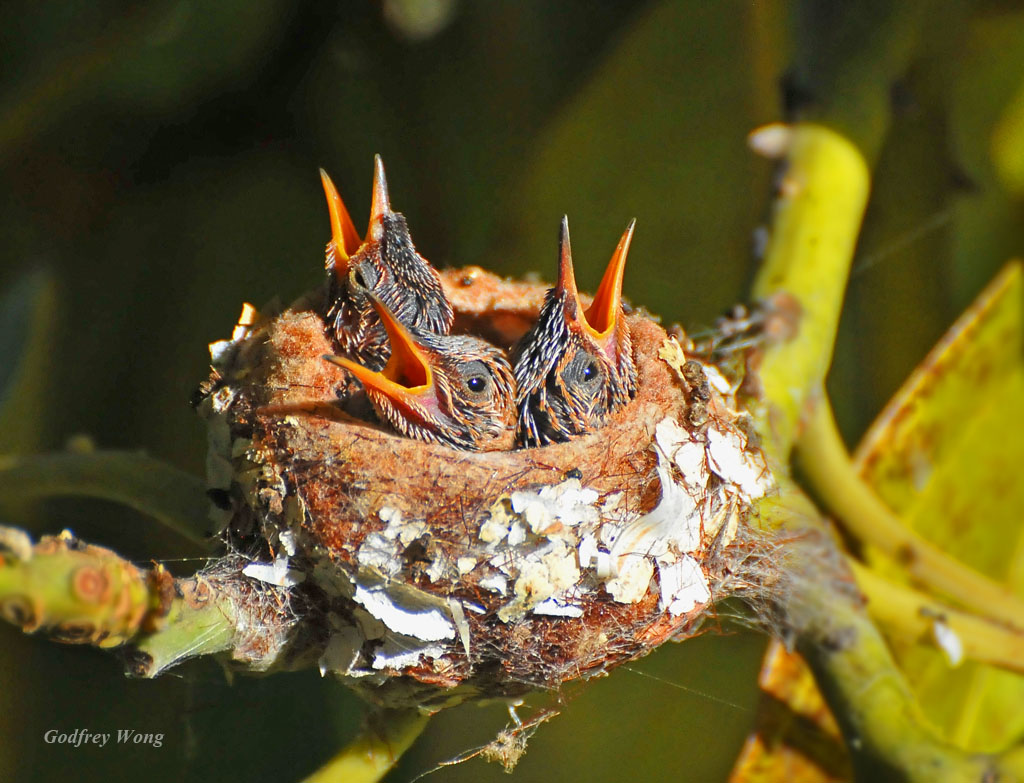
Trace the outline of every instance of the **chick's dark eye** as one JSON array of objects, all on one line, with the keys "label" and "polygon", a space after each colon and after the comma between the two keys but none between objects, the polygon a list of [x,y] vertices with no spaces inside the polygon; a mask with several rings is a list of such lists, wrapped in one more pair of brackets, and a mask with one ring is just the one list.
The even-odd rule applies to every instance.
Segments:
[{"label": "chick's dark eye", "polygon": [[583,349],[577,351],[563,372],[563,378],[569,386],[589,392],[599,387],[604,376],[604,372],[597,357]]},{"label": "chick's dark eye", "polygon": [[350,285],[358,289],[374,289],[378,281],[378,277],[372,265],[367,262],[362,262],[352,267],[349,271],[349,277]]},{"label": "chick's dark eye", "polygon": [[481,361],[476,360],[467,362],[458,368],[465,388],[468,392],[477,395],[487,392],[490,387],[491,381],[490,375],[486,365]]}]

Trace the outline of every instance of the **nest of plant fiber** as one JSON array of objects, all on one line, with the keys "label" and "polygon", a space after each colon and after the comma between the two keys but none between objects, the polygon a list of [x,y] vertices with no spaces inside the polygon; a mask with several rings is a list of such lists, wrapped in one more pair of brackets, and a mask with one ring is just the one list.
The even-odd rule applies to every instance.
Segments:
[{"label": "nest of plant fiber", "polygon": [[[233,548],[259,555],[246,574],[304,593],[302,605],[314,607],[319,632],[302,634],[323,671],[338,675],[379,704],[433,706],[468,697],[510,696],[601,673],[647,653],[665,641],[693,635],[712,602],[734,590],[755,589],[770,570],[763,561],[770,545],[751,519],[753,504],[775,487],[747,415],[737,410],[736,387],[713,366],[694,359],[654,321],[638,313],[627,315],[638,374],[637,397],[597,431],[562,444],[478,454],[401,437],[356,408],[337,405],[337,391],[352,384],[344,371],[321,358],[334,350],[324,330],[322,292],[314,292],[281,312],[245,310],[231,339],[211,345],[214,371],[198,408],[210,425],[209,480],[225,535]],[[506,281],[475,267],[441,273],[456,315],[454,331],[472,332],[509,348],[534,322],[547,288],[540,284]]]}]

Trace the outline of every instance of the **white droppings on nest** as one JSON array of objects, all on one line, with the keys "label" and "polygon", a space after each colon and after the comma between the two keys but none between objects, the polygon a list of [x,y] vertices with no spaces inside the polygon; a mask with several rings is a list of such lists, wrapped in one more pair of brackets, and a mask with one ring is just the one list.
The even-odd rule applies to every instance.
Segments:
[{"label": "white droppings on nest", "polygon": [[602,497],[598,505],[598,509],[601,520],[605,523],[609,522],[622,524],[630,520],[636,514],[630,510],[626,501],[626,494],[621,491],[617,491],[608,494]]},{"label": "white droppings on nest", "polygon": [[[611,565],[602,569],[597,544],[584,537],[579,549],[581,567],[594,568],[614,600],[628,604],[643,599],[656,566],[658,571],[662,608],[674,615],[683,614],[711,600],[707,578],[693,555],[703,551],[715,537],[722,548],[735,538],[742,509],[772,489],[772,480],[760,451],[747,448],[746,436],[719,419],[706,428],[692,432],[669,417],[655,425],[655,443],[658,459],[656,470],[662,495],[655,509],[623,525],[603,525],[597,537],[609,547]],[[712,384],[721,393],[724,380]]]},{"label": "white droppings on nest", "polygon": [[[664,611],[678,616],[710,601],[709,583],[696,558],[717,537],[718,546],[726,546],[735,535],[743,506],[766,492],[770,481],[759,451],[746,449],[745,435],[732,429],[724,418],[711,426],[692,432],[670,417],[655,427],[656,471],[662,492],[656,507],[644,515],[629,514],[621,492],[602,498],[596,490],[583,486],[579,479],[517,492],[495,504],[480,529],[479,538],[493,554],[487,561],[502,573],[485,575],[477,584],[485,589],[513,596],[497,613],[506,623],[528,612],[568,617],[582,614],[578,602],[567,598],[570,591],[582,591],[584,573],[591,573],[618,603],[637,603],[647,595],[656,572]],[[718,393],[730,390],[720,374],[711,383]]]},{"label": "white droppings on nest", "polygon": [[376,581],[372,575],[361,573],[355,585],[354,601],[364,607],[368,613],[382,622],[391,631],[416,639],[429,642],[456,638],[456,628],[449,614],[449,608],[446,601],[423,591],[397,582]]},{"label": "white droppings on nest", "polygon": [[735,392],[736,386],[727,379],[716,366],[708,364],[702,364],[703,371],[710,386],[721,395],[724,397],[731,397]]},{"label": "white droppings on nest", "polygon": [[511,496],[512,511],[520,515],[535,535],[543,535],[556,528],[559,522],[566,525],[597,524],[600,520],[599,512],[595,505],[599,495],[595,490],[583,488],[579,479],[572,478],[556,485],[545,486],[537,490],[525,490],[514,492]]},{"label": "white droppings on nest", "polygon": [[250,578],[280,587],[291,587],[301,583],[305,580],[306,574],[302,571],[289,567],[289,558],[285,556],[280,556],[271,563],[250,563],[243,568],[242,573]]},{"label": "white droppings on nest", "polygon": [[480,540],[486,544],[495,544],[505,539],[509,532],[509,524],[492,518],[485,521],[481,526],[479,533]]},{"label": "white droppings on nest", "polygon": [[527,526],[520,520],[513,522],[508,531],[507,542],[508,546],[512,547],[516,547],[525,543],[527,539]]},{"label": "white droppings on nest", "polygon": [[[291,530],[283,529],[278,532],[279,540],[287,555],[292,558],[296,553],[296,546],[295,535]],[[300,499],[299,506],[303,505]]]},{"label": "white droppings on nest", "polygon": [[427,525],[421,521],[404,521],[400,510],[385,506],[378,511],[378,515],[382,521],[386,523],[386,527],[383,533],[388,537],[397,539],[403,547],[407,547],[427,532]]},{"label": "white droppings on nest", "polygon": [[353,627],[349,626],[340,629],[332,634],[318,661],[320,675],[324,676],[328,673],[337,673],[348,676],[358,676],[362,673],[357,665],[361,656],[361,649],[365,639],[360,631]]},{"label": "white droppings on nest", "polygon": [[[365,538],[357,551],[356,560],[361,568],[374,568],[388,576],[394,576],[401,572],[404,565],[402,554],[411,544],[426,533],[426,525],[420,521],[404,522],[400,510],[384,506],[378,512],[378,516],[387,526],[382,530],[369,533]],[[434,561],[431,567],[436,565],[438,578],[443,575],[446,564]],[[432,581],[438,580],[432,576]]]},{"label": "white droppings on nest", "polygon": [[398,541],[379,532],[372,532],[365,537],[357,552],[357,562],[361,568],[375,568],[382,573],[388,576],[395,576],[401,571],[402,565],[400,557],[401,550]]},{"label": "white droppings on nest", "polygon": [[644,556],[635,556],[625,559],[618,570],[617,575],[605,582],[605,588],[615,601],[622,603],[636,603],[643,599],[648,591],[654,571],[654,566],[651,560]]},{"label": "white droppings on nest", "polygon": [[446,582],[451,581],[457,577],[457,569],[448,556],[442,551],[436,551],[426,571],[426,574],[432,583]]},{"label": "white droppings on nest", "polygon": [[672,550],[684,553],[694,552],[701,545],[701,528],[697,500],[680,484],[675,483],[669,471],[661,462],[662,458],[659,453],[658,476],[662,492],[660,501],[654,509],[623,528],[611,549],[611,555],[621,572],[625,559],[639,557],[661,557]]},{"label": "white droppings on nest", "polygon": [[478,585],[483,589],[495,592],[505,596],[508,591],[508,582],[507,577],[499,573],[495,573],[479,579]]},{"label": "white droppings on nest", "polygon": [[583,610],[581,606],[552,597],[545,600],[536,605],[533,609],[534,614],[552,616],[571,618],[577,618],[583,616]]},{"label": "white droppings on nest", "polygon": [[380,647],[375,650],[372,665],[374,670],[390,669],[401,670],[419,664],[424,656],[435,659],[443,656],[445,652],[445,646],[437,644],[424,644],[418,639],[395,634],[388,634],[384,639]]},{"label": "white droppings on nest", "polygon": [[665,418],[655,426],[655,443],[660,453],[667,457],[678,470],[684,482],[688,487],[702,490],[706,488],[709,475],[709,471],[706,460],[706,451],[705,442],[702,436],[692,433],[684,428],[675,419]]},{"label": "white droppings on nest", "polygon": [[594,535],[588,533],[582,537],[577,548],[578,562],[581,569],[586,569],[597,568],[599,556],[601,553]]},{"label": "white droppings on nest", "polygon": [[488,509],[488,517],[482,524],[478,534],[481,541],[488,545],[488,551],[495,551],[496,545],[507,537],[512,524],[519,521],[518,516],[512,513],[510,501],[506,498],[501,498]]},{"label": "white droppings on nest", "polygon": [[531,610],[543,601],[556,596],[576,585],[580,578],[580,572],[566,542],[560,539],[554,539],[526,554],[516,564],[519,572],[513,588],[514,599],[498,611],[498,618],[506,622]]},{"label": "white droppings on nest", "polygon": [[746,450],[746,437],[738,431],[709,428],[707,432],[708,448],[708,464],[711,470],[725,482],[734,485],[748,502],[764,496],[772,486],[772,481],[763,458],[759,452]]},{"label": "white droppings on nest", "polygon": [[697,561],[689,555],[683,555],[676,563],[659,563],[658,568],[660,591],[659,607],[674,616],[685,614],[700,605],[706,604],[710,599],[711,595],[707,580]]},{"label": "white droppings on nest", "polygon": [[[361,608],[355,611],[355,626],[335,615],[331,615],[330,622],[333,631],[318,661],[318,665],[322,676],[331,673],[346,677],[379,679],[381,669],[401,669],[418,664],[423,657],[437,658],[444,654],[446,645],[432,641],[425,641],[402,634],[389,631],[383,623],[367,614]],[[367,655],[366,650],[371,647],[372,651]]]}]

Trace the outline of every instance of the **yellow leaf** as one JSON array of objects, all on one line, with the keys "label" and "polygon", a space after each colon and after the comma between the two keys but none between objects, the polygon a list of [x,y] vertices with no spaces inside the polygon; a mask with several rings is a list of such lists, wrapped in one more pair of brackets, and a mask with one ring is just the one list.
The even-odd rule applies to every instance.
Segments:
[{"label": "yellow leaf", "polygon": [[[1024,483],[1020,479],[1024,455],[1024,425],[1018,413],[1024,406],[1022,284],[1021,265],[1008,265],[921,364],[866,435],[856,457],[866,479],[906,524],[936,545],[991,578],[1024,595],[1024,531],[1020,509],[1024,508]],[[997,750],[1024,734],[1024,677],[971,662],[956,667],[927,640],[893,637],[890,641],[930,720],[952,741],[971,750]],[[870,564],[892,580],[907,581],[899,564],[870,549],[866,554]]]}]

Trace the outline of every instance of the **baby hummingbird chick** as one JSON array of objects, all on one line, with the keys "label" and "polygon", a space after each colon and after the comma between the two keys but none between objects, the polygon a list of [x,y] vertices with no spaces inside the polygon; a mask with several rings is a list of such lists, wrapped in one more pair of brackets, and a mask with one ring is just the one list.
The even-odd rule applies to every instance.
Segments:
[{"label": "baby hummingbird chick", "polygon": [[369,225],[364,239],[360,240],[348,211],[329,176],[321,169],[321,177],[330,213],[332,236],[326,250],[326,267],[330,276],[327,315],[328,327],[345,355],[375,370],[383,369],[390,351],[387,333],[377,312],[363,291],[373,292],[401,324],[443,335],[449,332],[453,318],[452,308],[443,292],[438,272],[415,250],[404,216],[391,209],[382,159],[376,155]]},{"label": "baby hummingbird chick", "polygon": [[325,359],[348,370],[361,382],[379,417],[405,436],[424,441],[440,443],[462,450],[494,450],[511,448],[513,440],[514,406],[514,382],[510,365],[502,350],[479,338],[459,335],[439,335],[403,324],[375,293],[366,292],[365,296],[379,317],[390,341],[390,355],[383,369],[376,371],[344,357],[326,355]]},{"label": "baby hummingbird chick", "polygon": [[624,268],[636,220],[631,222],[620,239],[591,306],[584,311],[574,278],[567,219],[562,217],[558,279],[556,286],[548,291],[537,321],[515,348],[516,405],[518,410],[517,439],[521,446],[534,446],[566,441],[572,436],[586,433],[602,425],[609,415],[629,402],[636,394],[636,370],[632,354],[629,330],[622,311],[621,294]]}]

